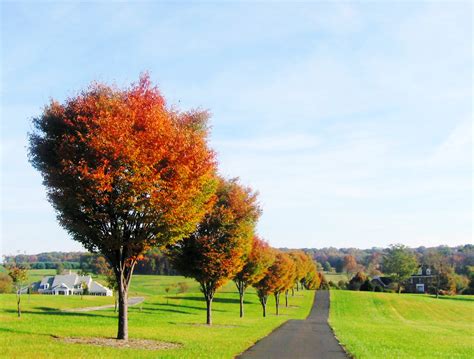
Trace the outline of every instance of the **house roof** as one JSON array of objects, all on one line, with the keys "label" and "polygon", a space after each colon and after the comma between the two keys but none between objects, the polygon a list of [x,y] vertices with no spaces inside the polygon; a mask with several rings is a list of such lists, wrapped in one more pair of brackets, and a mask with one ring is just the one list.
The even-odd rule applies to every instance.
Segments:
[{"label": "house roof", "polygon": [[82,281],[86,283],[88,287],[90,292],[99,292],[101,293],[110,291],[110,289],[92,280],[91,276],[80,276],[73,272],[72,274],[49,276],[44,277],[39,284],[41,286],[45,284],[49,284],[48,290],[52,290],[56,288],[65,288],[72,289],[76,286],[81,285]]},{"label": "house roof", "polygon": [[105,287],[106,286],[101,285],[101,284],[94,281],[93,280],[89,288],[90,293],[91,292],[105,292],[110,291],[110,289]]},{"label": "house roof", "polygon": [[54,288],[61,285],[62,284],[66,285],[68,288],[72,288],[76,285],[78,285],[84,282],[89,286],[92,280],[90,276],[80,276],[76,274],[69,274],[65,275],[56,275],[50,288]]},{"label": "house roof", "polygon": [[384,277],[376,276],[371,280],[374,281],[375,281],[384,286],[388,286],[393,280],[389,277]]},{"label": "house roof", "polygon": [[49,284],[49,287],[51,287],[54,280],[54,276],[46,276],[45,278],[44,276],[40,283],[40,286],[43,286],[45,284]]}]

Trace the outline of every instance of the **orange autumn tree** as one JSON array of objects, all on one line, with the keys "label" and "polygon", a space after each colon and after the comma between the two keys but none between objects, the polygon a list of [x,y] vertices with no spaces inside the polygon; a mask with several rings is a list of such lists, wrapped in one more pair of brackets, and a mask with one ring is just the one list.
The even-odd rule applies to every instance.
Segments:
[{"label": "orange autumn tree", "polygon": [[305,285],[304,284],[306,276],[307,278],[308,273],[312,273],[310,272],[315,271],[317,272],[317,267],[311,256],[303,251],[301,251],[302,255],[302,261],[303,259],[302,265],[303,269],[304,268],[303,272],[304,274],[302,278],[300,280],[301,287],[302,289],[306,288],[307,289]]},{"label": "orange autumn tree", "polygon": [[197,230],[189,236],[168,247],[170,258],[175,268],[186,277],[192,277],[198,281],[206,301],[207,313],[206,324],[212,325],[212,303],[216,290],[233,278],[244,267],[245,259],[251,250],[255,227],[261,212],[257,202],[257,195],[248,188],[241,186],[236,179],[228,180],[220,179],[216,194],[217,199],[213,207],[198,226]]},{"label": "orange autumn tree", "polygon": [[286,293],[286,306],[288,302],[288,289],[292,287],[294,283],[296,275],[296,267],[295,263],[288,253],[281,252],[277,256],[275,261],[271,268],[271,273],[272,273],[274,285],[273,292],[275,299],[276,311],[276,315],[279,315],[280,298],[280,294],[284,292]]},{"label": "orange autumn tree", "polygon": [[122,89],[102,84],[93,84],[85,91],[61,104],[53,100],[45,109],[41,116],[33,120],[34,132],[30,134],[29,154],[31,163],[41,172],[48,197],[56,211],[59,222],[73,238],[90,251],[102,254],[110,265],[117,279],[119,299],[118,339],[128,339],[128,308],[127,295],[134,267],[145,251],[151,247],[170,243],[191,233],[207,211],[216,186],[214,153],[208,148],[208,113],[199,111],[183,112],[168,108],[159,90],[151,84],[148,75],[143,75],[137,83],[128,88]]},{"label": "orange autumn tree", "polygon": [[[303,251],[299,250],[295,250],[288,253],[293,261],[294,261],[296,267],[295,276],[294,280],[295,278],[296,289],[299,290],[299,285],[301,281],[305,276],[309,269],[308,257],[307,256]],[[293,291],[293,296],[294,294],[294,289]],[[289,289],[293,289],[293,286],[292,288]]]},{"label": "orange autumn tree", "polygon": [[347,274],[348,273],[354,273],[357,271],[358,265],[356,260],[354,256],[349,254],[344,257],[344,268]]},{"label": "orange autumn tree", "polygon": [[263,316],[266,317],[266,306],[269,295],[273,293],[275,297],[276,310],[276,314],[279,315],[279,299],[281,292],[285,290],[290,285],[290,281],[294,281],[293,275],[295,270],[294,263],[291,259],[288,254],[280,251],[275,251],[275,259],[266,272],[264,277],[258,282],[253,285],[257,291],[258,296],[263,310]]},{"label": "orange autumn tree", "polygon": [[234,277],[234,281],[238,290],[240,299],[240,317],[244,317],[244,294],[247,287],[261,280],[265,275],[267,270],[273,262],[274,258],[274,253],[268,243],[255,236],[253,237],[252,248],[250,253],[246,259],[245,264],[241,271]]},{"label": "orange autumn tree", "polygon": [[308,271],[305,277],[302,281],[303,286],[307,289],[313,289],[318,290],[321,285],[323,279],[323,275],[322,273],[317,271],[317,266],[312,259]]},{"label": "orange autumn tree", "polygon": [[266,317],[266,307],[269,295],[271,294],[274,287],[271,275],[271,268],[276,258],[278,251],[272,248],[270,248],[272,255],[272,260],[270,265],[264,271],[264,276],[258,281],[253,283],[252,285],[256,290],[258,297],[262,307],[262,311],[263,317]]},{"label": "orange autumn tree", "polygon": [[296,259],[295,261],[295,257],[290,254],[292,254],[290,251],[289,253],[285,253],[290,260],[291,260],[292,264],[288,269],[287,277],[283,286],[281,292],[285,294],[285,307],[288,307],[288,298],[290,289],[294,291],[295,282],[298,283],[298,271],[301,270],[297,267],[300,266],[302,262],[300,264]]}]

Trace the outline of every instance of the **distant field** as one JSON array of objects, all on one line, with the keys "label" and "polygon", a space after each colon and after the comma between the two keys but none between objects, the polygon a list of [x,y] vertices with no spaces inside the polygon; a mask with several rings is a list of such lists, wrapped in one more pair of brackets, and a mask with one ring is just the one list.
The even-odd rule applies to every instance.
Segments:
[{"label": "distant field", "polygon": [[343,273],[336,273],[328,272],[324,272],[324,275],[327,281],[334,281],[332,282],[337,283],[341,280],[348,281],[349,279],[347,275]]},{"label": "distant field", "polygon": [[[232,282],[217,293],[213,307],[214,327],[205,327],[205,304],[196,282],[182,277],[152,276],[136,275],[132,280],[131,296],[146,296],[144,304],[129,308],[130,338],[143,338],[184,344],[182,348],[169,350],[157,351],[107,348],[81,344],[67,344],[57,340],[53,337],[112,337],[116,335],[117,322],[116,315],[112,309],[91,312],[77,313],[60,312],[59,309],[94,306],[113,303],[113,298],[84,296],[83,300],[76,296],[72,297],[32,295],[23,297],[23,318],[17,319],[14,295],[0,294],[0,357],[34,357],[115,358],[231,358],[240,353],[288,319],[303,319],[308,315],[314,295],[314,291],[298,292],[296,296],[290,299],[290,308],[282,308],[280,317],[274,315],[274,298],[269,298],[267,319],[262,318],[260,305],[255,292],[250,290],[246,298],[246,316],[243,320],[238,317],[238,295]],[[184,281],[189,287],[188,292],[177,294],[178,288],[172,285]],[[32,271],[29,279],[51,273]],[[169,295],[165,291],[166,287],[170,288]]]},{"label": "distant field", "polygon": [[474,296],[443,297],[439,299],[426,295],[381,293],[346,291],[331,291],[331,300],[330,323],[341,343],[345,346],[347,350],[357,358],[473,358],[474,352]]}]

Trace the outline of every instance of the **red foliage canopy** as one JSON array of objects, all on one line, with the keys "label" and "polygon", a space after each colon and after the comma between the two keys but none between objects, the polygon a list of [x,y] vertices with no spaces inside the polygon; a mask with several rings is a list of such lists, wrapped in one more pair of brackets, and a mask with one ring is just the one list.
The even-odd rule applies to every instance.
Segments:
[{"label": "red foliage canopy", "polygon": [[169,249],[172,261],[177,269],[184,275],[195,278],[199,283],[206,283],[214,288],[218,288],[238,273],[242,268],[246,257],[251,249],[253,235],[256,222],[260,214],[260,209],[256,201],[256,194],[249,189],[241,186],[235,180],[227,181],[220,179],[216,195],[217,199],[212,209],[199,225],[197,231],[186,238],[179,241]]},{"label": "red foliage canopy", "polygon": [[109,260],[114,251],[126,246],[130,257],[138,256],[146,247],[157,244],[165,244],[191,232],[204,214],[214,189],[215,162],[213,152],[207,148],[207,112],[195,112],[180,113],[166,108],[165,102],[158,89],[152,86],[148,76],[144,74],[139,82],[124,90],[96,83],[86,91],[62,104],[52,101],[41,116],[34,120],[36,131],[30,135],[30,159],[34,166],[42,173],[49,198],[57,211],[60,223],[80,242],[91,251],[101,251]]},{"label": "red foliage canopy", "polygon": [[275,259],[273,263],[269,268],[263,279],[253,285],[255,288],[265,294],[275,293],[279,293],[284,290],[288,288],[289,285],[293,283],[294,277],[295,265],[293,261],[287,253],[281,252],[277,252]]},{"label": "red foliage canopy", "polygon": [[134,265],[146,249],[152,246],[167,244],[191,233],[212,203],[211,199],[215,189],[215,165],[214,153],[207,147],[207,113],[195,111],[183,113],[168,109],[158,89],[152,86],[148,76],[144,75],[137,84],[123,90],[101,84],[95,84],[77,96],[69,99],[63,105],[53,100],[45,109],[42,115],[34,120],[35,131],[30,136],[30,161],[41,173],[51,202],[57,211],[59,222],[72,236],[89,250],[102,253],[114,270],[119,286],[119,339],[127,339],[126,320],[126,294]]}]

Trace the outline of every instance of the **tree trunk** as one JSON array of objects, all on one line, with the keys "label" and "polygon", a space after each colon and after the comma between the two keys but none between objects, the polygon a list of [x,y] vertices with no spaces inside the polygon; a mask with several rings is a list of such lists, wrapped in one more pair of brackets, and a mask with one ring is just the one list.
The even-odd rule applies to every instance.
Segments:
[{"label": "tree trunk", "polygon": [[117,339],[128,340],[128,288],[124,288],[123,284],[119,282],[119,288],[118,292],[119,296],[118,301],[119,306],[118,323],[118,330]]},{"label": "tree trunk", "polygon": [[240,281],[235,281],[239,293],[240,305],[240,318],[244,317],[244,299],[245,287],[244,282]]},{"label": "tree trunk", "polygon": [[260,298],[260,300],[262,307],[263,313],[263,317],[266,317],[266,311],[267,297],[262,297],[264,298]]},{"label": "tree trunk", "polygon": [[212,297],[206,297],[207,315],[206,320],[206,324],[208,325],[212,325]]},{"label": "tree trunk", "polygon": [[18,318],[22,317],[21,316],[21,287],[18,293],[17,291],[17,310]]},{"label": "tree trunk", "polygon": [[299,284],[297,280],[296,285],[296,290],[299,291]]},{"label": "tree trunk", "polygon": [[117,339],[124,340],[128,340],[128,291],[135,264],[133,261],[130,265],[121,264],[120,269],[115,272],[118,285],[118,330]]},{"label": "tree trunk", "polygon": [[276,293],[274,294],[275,298],[276,310],[276,314],[278,317],[279,313],[279,297],[280,293]]},{"label": "tree trunk", "polygon": [[436,297],[438,300],[439,296],[439,274],[437,275],[436,290]]},{"label": "tree trunk", "polygon": [[285,307],[288,308],[288,296],[289,292],[287,289],[285,292]]},{"label": "tree trunk", "polygon": [[210,282],[201,282],[201,290],[204,295],[206,302],[206,324],[208,325],[212,325],[212,304],[213,298],[215,294],[216,288],[214,287],[214,283]]},{"label": "tree trunk", "polygon": [[114,308],[114,312],[117,313],[118,305],[117,291],[113,291],[115,292],[113,293],[115,302],[113,303],[115,304]]},{"label": "tree trunk", "polygon": [[294,297],[295,294],[294,289],[294,285],[292,288],[292,296]]}]

